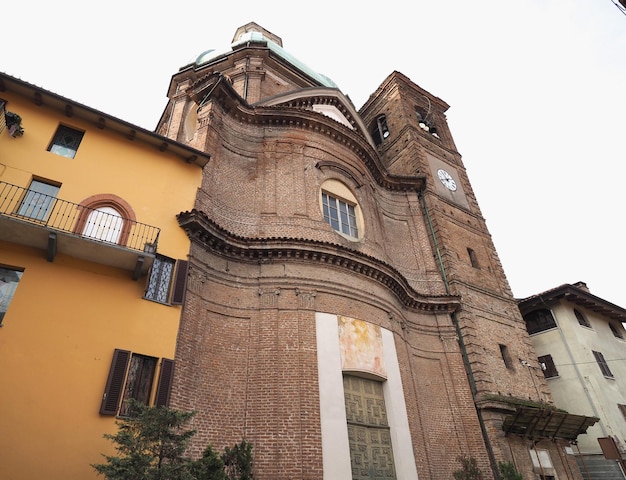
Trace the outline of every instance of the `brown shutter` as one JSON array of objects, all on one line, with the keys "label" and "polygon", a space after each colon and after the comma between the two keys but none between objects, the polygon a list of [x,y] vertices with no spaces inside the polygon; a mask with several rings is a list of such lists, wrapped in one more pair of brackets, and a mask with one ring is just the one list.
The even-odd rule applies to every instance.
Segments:
[{"label": "brown shutter", "polygon": [[187,281],[188,271],[188,261],[182,260],[177,260],[177,266],[171,302],[172,305],[179,305],[183,304],[184,300]]},{"label": "brown shutter", "polygon": [[101,405],[100,410],[100,414],[107,415],[116,415],[117,413],[123,390],[125,377],[131,354],[130,351],[115,349]]},{"label": "brown shutter", "polygon": [[169,399],[173,378],[174,361],[173,360],[162,358],[157,387],[155,401],[155,406],[169,406]]}]

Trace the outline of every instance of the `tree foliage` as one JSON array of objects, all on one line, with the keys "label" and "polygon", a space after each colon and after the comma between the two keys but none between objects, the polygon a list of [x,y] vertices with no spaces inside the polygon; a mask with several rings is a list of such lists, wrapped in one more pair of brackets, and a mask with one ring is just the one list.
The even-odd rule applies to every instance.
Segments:
[{"label": "tree foliage", "polygon": [[95,470],[109,480],[191,480],[188,471],[188,460],[182,455],[195,431],[182,429],[195,413],[182,412],[164,407],[149,407],[132,399],[130,403],[129,417],[116,422],[119,428],[117,434],[105,434],[104,437],[115,443],[118,456],[105,456],[107,463],[91,465]]},{"label": "tree foliage", "polygon": [[458,459],[461,463],[461,469],[457,470],[453,472],[453,476],[455,480],[483,480],[482,472],[477,465],[476,459],[472,457],[459,456]]},{"label": "tree foliage", "polygon": [[187,424],[194,416],[195,412],[184,412],[166,407],[149,407],[131,399],[130,404],[129,416],[117,421],[118,429],[117,434],[105,434],[104,438],[112,441],[117,451],[117,456],[104,455],[105,463],[92,465],[96,472],[109,480],[253,480],[252,468],[253,464],[252,445],[244,440],[232,448],[226,447],[224,453],[220,455],[209,445],[205,450],[201,458],[193,460],[184,455],[191,439],[196,432],[185,428]]},{"label": "tree foliage", "polygon": [[523,480],[523,474],[519,473],[513,463],[509,462],[498,462],[499,470],[503,480]]}]

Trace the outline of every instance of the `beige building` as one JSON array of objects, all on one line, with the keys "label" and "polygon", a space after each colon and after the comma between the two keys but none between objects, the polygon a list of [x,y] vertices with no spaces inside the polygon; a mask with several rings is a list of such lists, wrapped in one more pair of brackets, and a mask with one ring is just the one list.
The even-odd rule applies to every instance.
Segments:
[{"label": "beige building", "polygon": [[543,371],[553,396],[556,406],[575,414],[596,417],[601,419],[583,435],[578,436],[578,444],[574,448],[585,478],[607,480],[624,478],[619,460],[604,457],[602,445],[610,458],[609,450],[615,445],[616,456],[622,457],[626,452],[626,335],[622,322],[626,322],[626,310],[591,294],[584,283],[580,282],[573,285],[566,284],[519,301],[519,305],[538,356],[539,364]]}]

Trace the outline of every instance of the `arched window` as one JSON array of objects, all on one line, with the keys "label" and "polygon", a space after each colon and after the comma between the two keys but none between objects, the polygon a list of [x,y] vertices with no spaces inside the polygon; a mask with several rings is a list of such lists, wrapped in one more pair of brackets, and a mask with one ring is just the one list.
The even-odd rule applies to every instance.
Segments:
[{"label": "arched window", "polygon": [[386,117],[384,114],[377,117],[372,127],[371,132],[372,138],[377,146],[379,145],[389,136],[390,132],[387,123]]},{"label": "arched window", "polygon": [[112,243],[118,243],[123,226],[123,221],[120,213],[112,207],[104,206],[91,211],[86,221],[82,234],[88,237]]},{"label": "arched window", "polygon": [[119,196],[112,194],[97,194],[83,200],[80,204],[80,212],[74,230],[74,232],[80,235],[98,240],[122,245],[126,245],[129,236],[136,221],[136,216],[131,206]]}]

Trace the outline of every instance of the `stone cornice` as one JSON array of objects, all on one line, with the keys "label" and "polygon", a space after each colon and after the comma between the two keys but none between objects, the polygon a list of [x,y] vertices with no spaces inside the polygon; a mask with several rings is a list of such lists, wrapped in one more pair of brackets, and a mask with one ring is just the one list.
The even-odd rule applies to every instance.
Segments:
[{"label": "stone cornice", "polygon": [[249,238],[235,235],[221,227],[203,213],[195,209],[180,213],[177,217],[179,223],[192,241],[219,255],[229,257],[241,262],[313,262],[345,269],[355,274],[367,276],[392,291],[405,307],[422,311],[448,313],[457,310],[460,304],[460,298],[455,296],[432,296],[419,294],[410,286],[402,274],[388,264],[373,257],[337,244],[300,238],[279,237]]}]

